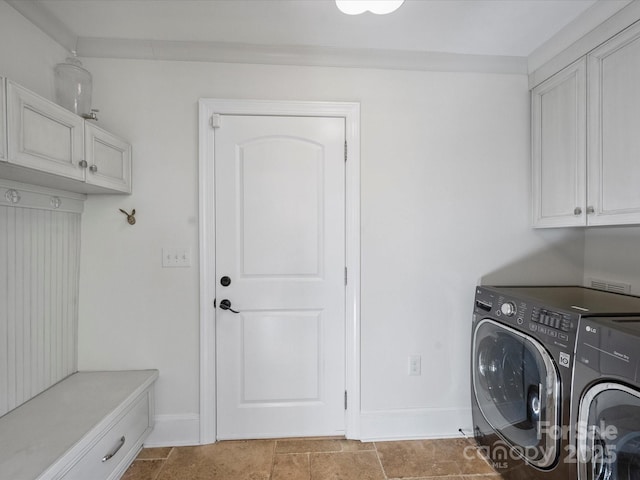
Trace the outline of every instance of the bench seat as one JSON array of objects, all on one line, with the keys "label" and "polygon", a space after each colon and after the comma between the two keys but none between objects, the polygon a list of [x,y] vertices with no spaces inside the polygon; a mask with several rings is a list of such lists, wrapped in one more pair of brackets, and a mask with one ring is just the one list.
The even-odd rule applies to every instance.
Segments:
[{"label": "bench seat", "polygon": [[71,375],[0,418],[0,477],[9,480],[112,480],[120,478],[142,447],[143,442],[153,428],[153,385],[158,376],[158,370],[79,372]]}]

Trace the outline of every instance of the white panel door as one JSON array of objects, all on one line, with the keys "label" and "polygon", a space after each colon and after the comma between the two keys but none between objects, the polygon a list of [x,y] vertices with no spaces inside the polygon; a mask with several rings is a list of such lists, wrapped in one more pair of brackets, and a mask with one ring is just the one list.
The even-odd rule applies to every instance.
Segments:
[{"label": "white panel door", "polygon": [[[344,434],[345,344],[345,171],[344,157],[345,125],[343,118],[308,117],[246,116],[223,115],[215,134],[216,275],[217,428],[218,439],[324,435]],[[238,313],[220,308],[222,300],[228,300]],[[223,276],[230,279],[228,286],[223,286]]]}]

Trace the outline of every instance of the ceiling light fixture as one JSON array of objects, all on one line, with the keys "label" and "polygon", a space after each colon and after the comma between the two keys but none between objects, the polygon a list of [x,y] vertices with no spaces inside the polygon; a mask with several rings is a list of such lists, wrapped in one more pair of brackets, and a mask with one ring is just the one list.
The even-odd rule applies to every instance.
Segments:
[{"label": "ceiling light fixture", "polygon": [[386,14],[391,13],[398,9],[403,4],[404,0],[336,0],[336,4],[339,10],[344,13],[350,15],[357,15],[369,11],[375,14]]}]

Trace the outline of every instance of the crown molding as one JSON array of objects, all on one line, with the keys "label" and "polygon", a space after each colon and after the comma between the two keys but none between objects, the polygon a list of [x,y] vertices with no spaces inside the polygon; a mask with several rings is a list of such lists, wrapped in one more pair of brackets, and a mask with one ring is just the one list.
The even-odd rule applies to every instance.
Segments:
[{"label": "crown molding", "polygon": [[436,52],[301,46],[282,46],[213,42],[169,41],[83,37],[78,37],[62,22],[52,15],[37,0],[4,0],[10,5],[68,51],[75,51],[81,57],[159,60],[313,66],[464,72],[515,74],[529,74],[530,83],[539,81],[542,76],[548,76],[560,64],[572,63],[566,58],[577,58],[587,52],[588,45],[597,40],[598,32],[609,31],[600,28],[600,24],[630,24],[629,15],[637,16],[640,0],[599,0],[588,10],[527,57],[455,54]]},{"label": "crown molding", "polygon": [[126,39],[114,39],[79,37],[76,51],[80,57],[184,61],[284,65],[371,68],[411,70],[444,71],[514,74],[527,74],[527,62],[525,57],[451,54],[447,53],[365,49],[301,46],[282,46],[213,42],[161,41]]}]

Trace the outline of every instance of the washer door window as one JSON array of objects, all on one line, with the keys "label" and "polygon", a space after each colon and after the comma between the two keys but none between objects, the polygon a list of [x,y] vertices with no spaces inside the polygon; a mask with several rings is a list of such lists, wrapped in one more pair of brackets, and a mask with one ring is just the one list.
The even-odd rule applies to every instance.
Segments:
[{"label": "washer door window", "polygon": [[580,403],[578,431],[579,480],[640,480],[640,392],[621,384],[613,383],[600,383],[590,388],[584,395]]},{"label": "washer door window", "polygon": [[481,412],[489,424],[506,442],[505,446],[539,468],[547,468],[553,466],[559,454],[559,444],[561,436],[558,429],[560,384],[558,374],[551,357],[538,341],[511,328],[488,319],[478,322],[474,335],[473,382],[475,395]]}]

